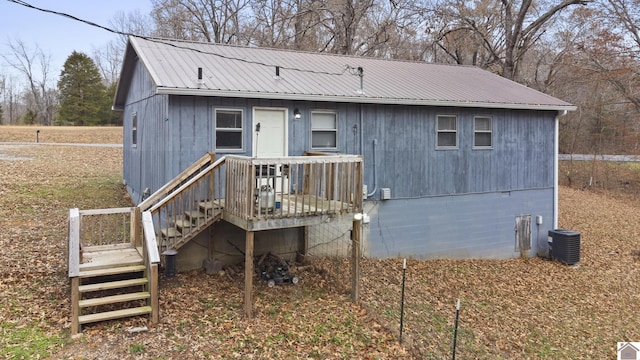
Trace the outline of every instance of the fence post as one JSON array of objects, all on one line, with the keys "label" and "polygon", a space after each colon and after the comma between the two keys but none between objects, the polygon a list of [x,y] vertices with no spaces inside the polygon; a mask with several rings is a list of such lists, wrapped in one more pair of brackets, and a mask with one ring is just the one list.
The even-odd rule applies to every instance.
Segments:
[{"label": "fence post", "polygon": [[404,308],[405,290],[406,268],[406,259],[407,258],[403,259],[403,266],[402,279],[401,298],[400,322],[399,339],[399,343],[402,343],[403,330],[404,318]]},{"label": "fence post", "polygon": [[361,226],[362,218],[362,214],[358,213],[354,215],[352,227],[352,257],[351,261],[352,267],[352,301],[357,303],[359,300],[359,290],[360,268],[359,264],[360,262]]},{"label": "fence post", "polygon": [[457,359],[456,358],[457,337],[459,320],[460,304],[460,299],[458,299],[456,305],[456,310],[454,326],[453,346],[452,353],[452,360],[453,360]]},{"label": "fence post", "polygon": [[254,261],[253,257],[254,251],[254,231],[246,231],[245,254],[245,282],[244,305],[245,314],[246,318],[251,319],[253,316],[253,306],[252,293],[253,287],[254,265]]}]

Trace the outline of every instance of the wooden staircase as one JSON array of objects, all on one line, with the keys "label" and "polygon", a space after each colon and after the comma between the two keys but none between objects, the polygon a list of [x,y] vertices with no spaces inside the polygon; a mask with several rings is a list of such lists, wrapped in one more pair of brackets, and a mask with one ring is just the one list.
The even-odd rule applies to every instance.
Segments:
[{"label": "wooden staircase", "polygon": [[152,324],[159,320],[158,297],[158,267],[160,260],[154,231],[150,214],[140,215],[138,208],[117,208],[119,209],[70,210],[69,221],[69,277],[71,281],[71,333],[75,335],[82,330],[82,325],[102,321],[134,316],[149,315]]},{"label": "wooden staircase", "polygon": [[170,249],[178,249],[216,222],[221,220],[225,201],[222,186],[222,167],[225,163],[225,157],[213,162],[214,154],[207,154],[182,173],[153,194],[139,205],[140,209],[151,214],[156,232],[160,252]]},{"label": "wooden staircase", "polygon": [[115,245],[96,246],[84,248],[82,252],[83,257],[86,262],[80,265],[80,270],[77,279],[78,284],[73,295],[76,305],[75,309],[78,325],[127,317],[151,314],[152,309],[149,303],[151,296],[148,279],[145,275],[146,268],[143,259],[135,248],[130,244],[119,244]]},{"label": "wooden staircase", "polygon": [[182,214],[176,216],[169,221],[169,225],[160,229],[160,241],[159,243],[161,251],[166,250],[171,248],[178,249],[199,234],[199,233],[213,224],[221,220],[224,200],[218,200],[214,201],[199,201],[194,208],[186,211]]}]

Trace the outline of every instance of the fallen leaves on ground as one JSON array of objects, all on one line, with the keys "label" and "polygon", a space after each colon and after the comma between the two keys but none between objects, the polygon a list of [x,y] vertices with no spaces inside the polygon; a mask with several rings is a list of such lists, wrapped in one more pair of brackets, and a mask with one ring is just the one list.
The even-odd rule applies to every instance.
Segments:
[{"label": "fallen leaves on ground", "polygon": [[[345,289],[350,285],[336,286],[335,277],[322,263],[300,274],[300,284],[271,287],[256,279],[254,291],[255,319],[243,318],[243,281],[201,271],[183,273],[171,278],[163,278],[160,291],[161,323],[145,332],[130,333],[128,329],[148,325],[144,317],[86,325],[81,339],[69,339],[70,305],[65,253],[68,209],[72,207],[89,208],[128,206],[121,182],[122,149],[49,146],[0,146],[2,155],[32,160],[0,161],[0,295],[0,356],[14,357],[13,346],[38,346],[35,341],[45,341],[47,354],[53,358],[98,359],[152,358],[297,359],[394,359],[451,358],[456,299],[462,300],[457,345],[458,358],[498,358],[509,359],[614,358],[617,341],[639,341],[640,333],[636,325],[640,289],[638,271],[640,256],[638,216],[640,207],[633,202],[564,187],[560,188],[560,226],[581,232],[581,261],[577,268],[542,259],[408,261],[405,292],[403,343],[398,344],[402,259],[375,260],[366,258],[362,263],[361,305],[352,304]],[[346,260],[337,267],[341,273],[350,271]]]}]

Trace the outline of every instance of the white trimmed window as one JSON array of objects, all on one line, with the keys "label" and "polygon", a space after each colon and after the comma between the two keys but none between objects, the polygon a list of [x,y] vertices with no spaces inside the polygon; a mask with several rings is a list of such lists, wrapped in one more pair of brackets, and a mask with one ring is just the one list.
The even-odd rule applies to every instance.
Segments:
[{"label": "white trimmed window", "polygon": [[337,115],[335,112],[323,111],[315,111],[311,113],[311,123],[312,127],[311,132],[311,143],[313,149],[332,150],[337,150]]},{"label": "white trimmed window", "polygon": [[474,119],[474,142],[473,147],[480,149],[487,149],[492,148],[492,118],[485,116],[476,116]]},{"label": "white trimmed window", "polygon": [[243,115],[242,110],[226,109],[215,109],[215,138],[216,150],[228,151],[231,150],[242,150],[243,146]]},{"label": "white trimmed window", "polygon": [[137,113],[133,113],[132,116],[132,125],[131,129],[132,137],[132,147],[137,147]]},{"label": "white trimmed window", "polygon": [[457,148],[457,117],[454,115],[438,115],[437,118],[436,130],[437,132],[437,140],[436,147],[443,149],[450,149]]}]

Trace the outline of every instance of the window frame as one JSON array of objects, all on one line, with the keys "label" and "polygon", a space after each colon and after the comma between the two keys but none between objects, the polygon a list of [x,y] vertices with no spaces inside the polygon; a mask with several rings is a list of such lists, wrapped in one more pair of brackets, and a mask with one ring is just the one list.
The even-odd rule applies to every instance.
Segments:
[{"label": "window frame", "polygon": [[[317,110],[313,110],[310,112],[311,116],[310,127],[310,146],[312,150],[325,151],[339,151],[338,134],[338,123],[339,121],[338,112],[334,110],[329,110],[319,109]],[[313,140],[314,132],[333,132],[335,137],[335,147],[317,147],[313,145]],[[335,129],[314,129],[314,114],[332,114],[335,118]]]},{"label": "window frame", "polygon": [[[229,153],[240,152],[244,152],[245,144],[245,126],[244,109],[240,108],[214,108],[213,130],[214,144],[214,150],[217,152]],[[240,128],[218,128],[217,119],[217,114],[220,112],[234,112],[240,114]],[[222,148],[218,147],[217,136],[219,131],[224,132],[235,133],[240,132],[240,148]]]},{"label": "window frame", "polygon": [[132,145],[133,148],[137,148],[137,143],[138,125],[138,121],[137,112],[133,112],[131,116],[132,121],[131,125]]},{"label": "window frame", "polygon": [[[492,116],[484,115],[477,115],[479,116],[474,116],[473,121],[473,149],[482,150],[486,150],[493,149],[493,120]],[[476,138],[478,134],[490,134],[490,145],[477,145]],[[489,119],[489,130],[479,130],[476,125],[477,125],[475,121],[479,119]]]},{"label": "window frame", "polygon": [[[436,137],[435,141],[436,149],[441,150],[454,150],[459,148],[458,127],[459,129],[458,122],[458,116],[454,114],[436,114],[436,120],[435,127]],[[439,145],[440,134],[446,134],[455,133],[455,145]],[[439,123],[441,118],[454,118],[454,130],[449,129],[445,129],[441,130],[439,127]]]}]

